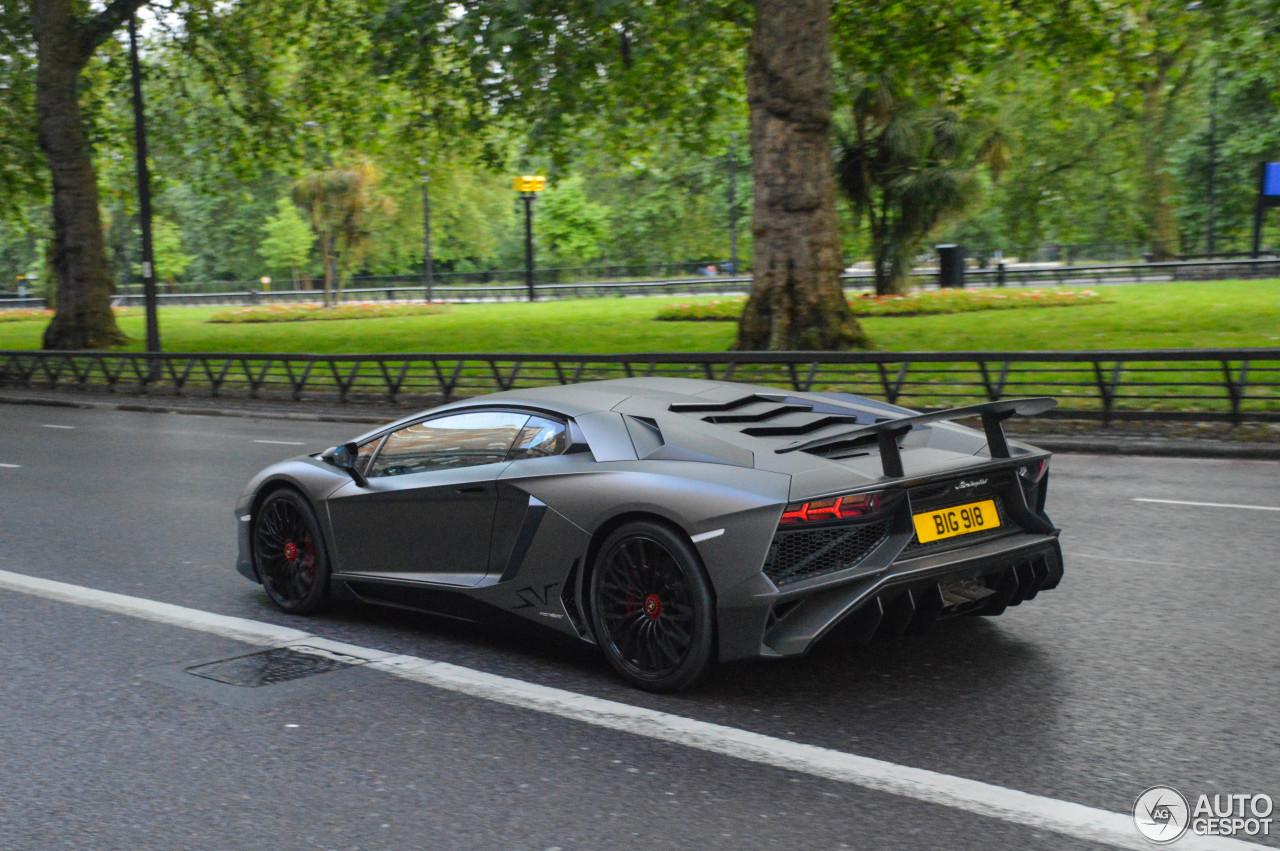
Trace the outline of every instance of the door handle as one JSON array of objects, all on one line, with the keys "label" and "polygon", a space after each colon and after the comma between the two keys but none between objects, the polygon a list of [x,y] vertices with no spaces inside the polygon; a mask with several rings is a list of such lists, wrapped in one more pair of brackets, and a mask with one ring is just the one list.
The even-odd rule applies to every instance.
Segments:
[{"label": "door handle", "polygon": [[470,493],[481,493],[485,491],[485,487],[482,485],[475,485],[471,486],[465,486],[457,488],[456,492],[465,494]]}]

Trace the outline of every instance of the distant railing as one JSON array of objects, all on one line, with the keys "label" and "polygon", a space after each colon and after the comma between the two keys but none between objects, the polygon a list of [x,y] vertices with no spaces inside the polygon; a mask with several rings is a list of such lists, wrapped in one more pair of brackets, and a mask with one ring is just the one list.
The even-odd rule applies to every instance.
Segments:
[{"label": "distant railing", "polygon": [[[1248,259],[1249,258],[1154,263],[1077,266],[1049,265],[1003,265],[966,271],[966,284],[974,287],[1074,285],[1238,279],[1280,278],[1280,258]],[[704,276],[650,281],[622,281],[535,285],[538,299],[653,296],[722,296],[743,295],[750,291],[751,277]],[[255,288],[197,293],[160,293],[157,298],[160,305],[236,305],[314,302],[322,298],[321,290],[263,290]],[[525,284],[477,284],[473,285],[436,285],[432,292],[432,301],[455,303],[522,301],[529,297]],[[425,301],[427,292],[421,284],[389,283],[385,286],[347,288],[342,296],[348,301]],[[871,289],[875,280],[870,272],[854,272],[841,275],[846,291],[861,291]],[[913,285],[925,289],[938,286],[938,271],[922,268],[913,273]],[[0,298],[0,308],[43,308],[44,299]],[[135,294],[117,294],[112,301],[118,307],[143,305],[143,296]]]},{"label": "distant railing", "polygon": [[1103,419],[1280,421],[1280,348],[1041,352],[851,353],[765,352],[596,354],[391,354],[363,355],[247,354],[173,354],[0,351],[0,387],[99,390],[119,393],[421,404],[497,391],[613,378],[651,376],[732,380],[802,391],[816,390],[850,392],[916,408],[934,408],[1024,396],[1051,395],[1062,401],[1057,415]]}]

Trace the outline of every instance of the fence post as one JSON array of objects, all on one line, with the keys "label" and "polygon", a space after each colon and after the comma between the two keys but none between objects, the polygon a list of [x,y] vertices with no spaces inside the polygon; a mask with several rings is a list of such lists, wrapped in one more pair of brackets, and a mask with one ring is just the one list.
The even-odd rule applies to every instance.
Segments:
[{"label": "fence post", "polygon": [[1234,425],[1239,425],[1242,420],[1242,403],[1249,365],[1249,361],[1242,361],[1240,376],[1238,381],[1233,378],[1229,360],[1222,360],[1221,365],[1223,370],[1224,382],[1229,397],[1231,408],[1231,420]]}]

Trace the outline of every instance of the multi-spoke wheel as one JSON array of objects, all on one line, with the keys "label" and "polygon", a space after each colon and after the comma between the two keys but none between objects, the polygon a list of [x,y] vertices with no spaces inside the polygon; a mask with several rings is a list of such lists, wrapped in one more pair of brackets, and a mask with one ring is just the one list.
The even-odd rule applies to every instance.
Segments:
[{"label": "multi-spoke wheel", "polygon": [[273,602],[286,611],[297,614],[308,614],[320,608],[326,600],[329,570],[324,544],[314,512],[304,498],[294,490],[277,490],[265,500],[255,514],[253,526],[253,555],[262,584]]},{"label": "multi-spoke wheel", "polygon": [[632,522],[614,531],[600,548],[591,577],[590,596],[591,618],[597,640],[614,668],[634,685],[653,691],[672,691],[693,685],[710,671],[714,657],[714,622],[711,590],[696,553],[685,537],[662,525],[650,522]]}]

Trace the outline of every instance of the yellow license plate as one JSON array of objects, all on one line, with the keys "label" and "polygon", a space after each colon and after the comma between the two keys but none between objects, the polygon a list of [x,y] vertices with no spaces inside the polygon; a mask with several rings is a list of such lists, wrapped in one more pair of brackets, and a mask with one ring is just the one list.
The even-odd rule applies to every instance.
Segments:
[{"label": "yellow license plate", "polygon": [[1001,525],[994,500],[986,500],[978,502],[939,509],[913,515],[917,538],[920,543],[926,543],[962,535],[996,528]]}]

